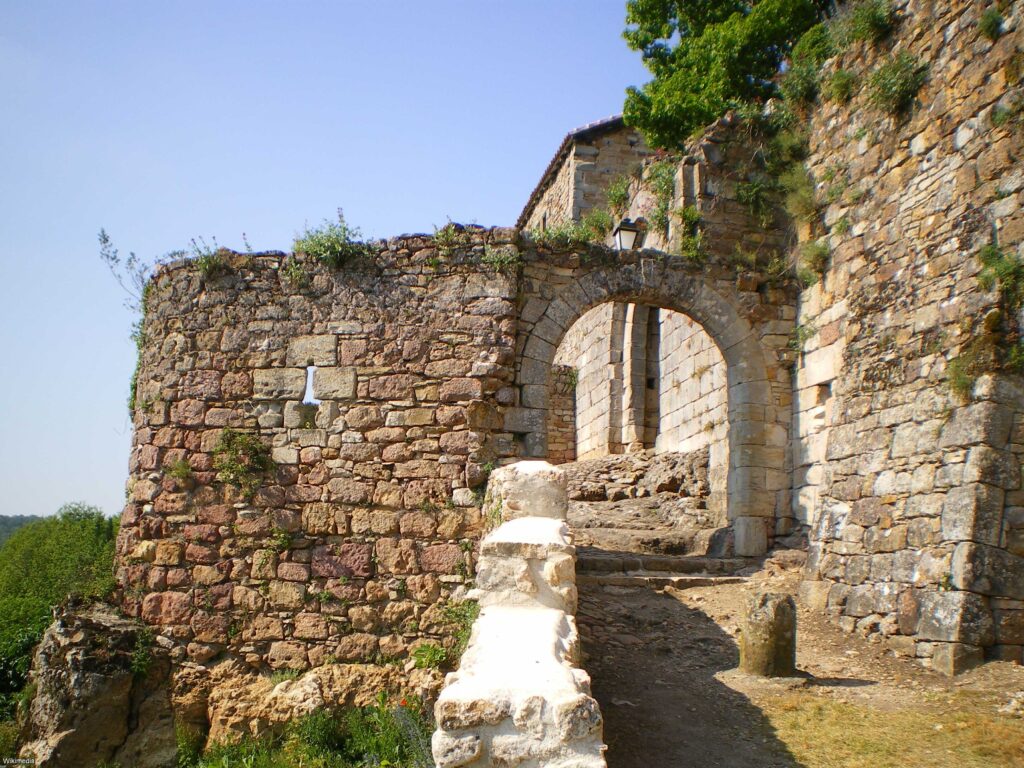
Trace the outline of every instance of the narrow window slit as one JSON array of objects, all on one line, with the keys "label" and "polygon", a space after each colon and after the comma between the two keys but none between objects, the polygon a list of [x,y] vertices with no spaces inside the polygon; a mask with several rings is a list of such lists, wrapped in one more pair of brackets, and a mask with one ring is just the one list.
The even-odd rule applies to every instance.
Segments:
[{"label": "narrow window slit", "polygon": [[316,427],[316,419],[319,405],[322,401],[316,399],[314,388],[314,377],[316,366],[312,365],[308,365],[306,371],[306,386],[301,405],[299,406],[300,428],[307,429],[311,429]]}]

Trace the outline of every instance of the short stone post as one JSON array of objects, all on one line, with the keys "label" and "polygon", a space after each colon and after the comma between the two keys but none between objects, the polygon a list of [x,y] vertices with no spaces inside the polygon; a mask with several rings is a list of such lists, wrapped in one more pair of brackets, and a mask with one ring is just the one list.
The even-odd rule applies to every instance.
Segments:
[{"label": "short stone post", "polygon": [[751,596],[748,600],[745,614],[741,628],[740,645],[740,670],[749,674],[768,677],[791,677],[796,675],[796,607],[792,596],[773,593],[763,593]]}]

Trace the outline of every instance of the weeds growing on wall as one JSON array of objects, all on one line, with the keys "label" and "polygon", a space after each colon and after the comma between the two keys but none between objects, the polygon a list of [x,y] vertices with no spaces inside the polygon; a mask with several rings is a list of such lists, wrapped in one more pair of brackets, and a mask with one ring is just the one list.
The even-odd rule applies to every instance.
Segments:
[{"label": "weeds growing on wall", "polygon": [[1003,29],[1003,24],[1004,20],[1002,15],[996,7],[990,7],[981,14],[978,23],[978,27],[981,34],[986,38],[994,42],[1001,36]]},{"label": "weeds growing on wall", "polygon": [[297,255],[303,255],[325,264],[334,269],[339,269],[356,259],[372,256],[374,252],[371,246],[361,240],[362,234],[358,228],[350,227],[345,219],[342,211],[339,207],[337,214],[337,222],[325,219],[319,227],[311,228],[307,227],[302,235],[295,238],[292,251]]},{"label": "weeds growing on wall", "polygon": [[453,665],[460,659],[468,645],[471,634],[472,626],[480,614],[480,605],[474,600],[464,600],[459,602],[450,602],[445,605],[442,612],[443,617],[448,627],[452,632],[455,639],[455,644],[450,652],[450,658]]},{"label": "weeds growing on wall", "polygon": [[411,695],[400,697],[396,702],[382,692],[373,705],[337,711],[319,709],[291,722],[281,733],[260,738],[246,737],[234,742],[212,746],[203,753],[199,747],[200,739],[186,731],[178,731],[178,768],[293,768],[300,766],[317,768],[433,768],[429,739],[433,729],[428,709],[419,698]]},{"label": "weeds growing on wall", "polygon": [[686,206],[673,211],[673,216],[678,220],[681,233],[679,247],[679,254],[687,260],[698,264],[703,262],[706,256],[703,246],[703,234],[701,228],[702,216],[695,206]]},{"label": "weeds growing on wall", "polygon": [[605,224],[610,222],[610,216],[606,223],[601,217],[596,219],[589,215],[579,222],[565,222],[539,230],[531,230],[530,235],[533,242],[538,246],[550,249],[554,251],[565,251],[582,247],[590,243],[603,241],[608,230],[604,229]]},{"label": "weeds growing on wall", "polygon": [[518,250],[511,245],[499,246],[486,245],[480,262],[498,274],[511,275],[515,274],[522,263],[522,258]]},{"label": "weeds growing on wall", "polygon": [[274,469],[274,463],[270,456],[269,448],[254,434],[241,432],[228,428],[221,433],[220,439],[213,451],[213,466],[216,471],[218,480],[238,487],[246,497],[250,497],[258,487],[265,476]]},{"label": "weeds growing on wall", "polygon": [[439,255],[446,258],[454,254],[458,248],[463,247],[471,243],[471,236],[464,226],[450,220],[442,228],[435,227],[433,238],[433,244]]},{"label": "weeds growing on wall", "polygon": [[151,629],[144,627],[137,632],[135,644],[132,651],[130,662],[130,668],[134,677],[140,679],[145,678],[152,664],[152,648],[154,641],[154,636]]},{"label": "weeds growing on wall", "polygon": [[838,69],[830,76],[823,86],[823,94],[826,99],[842,104],[848,103],[856,92],[859,85],[859,78],[856,73],[843,69]]},{"label": "weeds growing on wall", "polygon": [[609,209],[613,215],[620,217],[625,214],[628,207],[631,182],[631,178],[627,175],[620,175],[615,177],[610,181],[606,191],[606,198]]},{"label": "weeds growing on wall", "polygon": [[977,254],[982,267],[978,274],[979,283],[984,290],[998,289],[1001,310],[992,310],[985,316],[981,330],[962,344],[959,353],[947,362],[946,377],[950,389],[961,399],[969,399],[976,381],[981,375],[998,371],[1013,373],[1024,373],[1024,343],[1020,339],[1020,332],[1015,320],[1017,314],[1024,305],[1024,261],[1015,253],[1007,252],[994,242],[982,247]]},{"label": "weeds growing on wall", "polygon": [[836,52],[830,29],[824,24],[817,24],[804,33],[794,46],[791,55],[791,65],[781,79],[780,87],[783,97],[790,105],[805,106],[814,101],[817,96],[820,86],[819,69],[824,62]]},{"label": "weeds growing on wall", "polygon": [[411,654],[417,669],[424,669],[428,668],[437,669],[444,665],[448,657],[447,651],[439,645],[430,642],[419,645]]},{"label": "weeds growing on wall", "polygon": [[294,257],[290,257],[283,262],[280,268],[280,273],[283,280],[287,282],[289,286],[296,290],[301,290],[309,286],[311,279],[309,271],[303,263]]},{"label": "weeds growing on wall", "polygon": [[655,205],[650,214],[651,223],[655,229],[662,232],[667,238],[669,231],[670,218],[669,214],[671,205],[675,192],[676,161],[669,159],[654,162],[648,166],[644,178],[644,183],[653,193],[655,197]]},{"label": "weeds growing on wall", "polygon": [[738,202],[746,207],[751,215],[756,218],[765,227],[772,221],[772,211],[770,196],[776,186],[770,179],[762,178],[754,178],[746,181],[740,182],[736,185],[736,198]]},{"label": "weeds growing on wall", "polygon": [[593,208],[582,217],[580,222],[583,228],[591,233],[591,241],[603,241],[606,236],[611,232],[614,227],[614,220],[609,212],[601,208]]},{"label": "weeds growing on wall", "polygon": [[213,242],[211,247],[202,236],[190,239],[190,255],[203,277],[209,280],[228,274],[231,270],[227,259],[228,249],[222,249],[218,244],[216,238],[211,238]]},{"label": "weeds growing on wall", "polygon": [[168,475],[178,480],[183,481],[187,480],[193,476],[192,467],[186,459],[178,459],[168,466],[166,470]]},{"label": "weeds growing on wall", "polygon": [[895,27],[896,21],[895,11],[890,0],[859,0],[849,6],[833,25],[836,38],[842,45],[857,41],[865,41],[876,43],[887,37]]},{"label": "weeds growing on wall", "polygon": [[830,253],[827,243],[822,242],[808,242],[802,244],[798,250],[796,265],[796,275],[799,282],[805,287],[809,287],[818,283],[825,273]]},{"label": "weeds growing on wall", "polygon": [[914,99],[927,77],[927,66],[905,51],[889,58],[886,62],[877,67],[868,78],[868,99],[870,104],[879,110],[895,115],[905,112],[913,103]]},{"label": "weeds growing on wall", "polygon": [[801,353],[806,342],[814,336],[818,330],[816,326],[812,323],[796,325],[791,334],[788,346],[793,352]]},{"label": "weeds growing on wall", "polygon": [[991,290],[998,286],[1002,301],[1009,310],[1019,310],[1024,302],[1024,263],[1017,254],[1005,251],[996,243],[990,243],[981,248],[978,255],[982,268],[978,275],[979,282],[985,290]]}]

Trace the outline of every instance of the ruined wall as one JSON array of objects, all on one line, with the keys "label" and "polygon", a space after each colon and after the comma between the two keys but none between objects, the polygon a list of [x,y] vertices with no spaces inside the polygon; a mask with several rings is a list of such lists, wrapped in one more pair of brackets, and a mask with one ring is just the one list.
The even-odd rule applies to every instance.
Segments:
[{"label": "ruined wall", "polygon": [[[896,2],[900,24],[881,44],[856,43],[826,66],[825,76],[841,67],[859,73],[862,81],[893,52],[906,51],[928,65],[929,76],[910,115],[893,118],[870,106],[864,89],[847,105],[825,102],[813,112],[809,166],[824,204],[824,227],[803,237],[825,235],[832,254],[825,278],[802,296],[799,321],[807,337],[797,373],[794,414],[794,515],[813,526],[807,595],[834,614],[845,628],[881,637],[897,652],[918,657],[945,671],[958,671],[987,655],[1020,661],[1024,640],[1024,549],[1020,548],[1022,398],[1017,376],[981,376],[968,398],[955,395],[948,383],[956,357],[976,351],[992,330],[1012,333],[1014,324],[989,313],[999,305],[997,293],[984,290],[978,280],[980,247],[996,237],[1002,249],[1019,252],[1024,229],[1022,135],[1012,121],[997,126],[996,105],[1008,108],[1021,96],[1021,2],[1006,4],[1003,36],[993,44],[979,33],[980,2]],[[1015,342],[1004,334],[1000,346]]]},{"label": "ruined wall", "polygon": [[589,676],[580,667],[579,637],[576,625],[575,549],[565,520],[568,506],[565,474],[546,462],[531,461],[514,464],[494,472],[487,490],[487,518],[494,527],[481,542],[477,588],[471,593],[481,607],[459,670],[449,675],[435,707],[436,730],[431,740],[434,759],[440,767],[513,765],[528,768],[571,765],[580,768],[605,768],[602,717],[597,701],[591,695]]},{"label": "ruined wall", "polygon": [[[485,480],[485,464],[515,453],[511,437],[501,433],[500,402],[510,400],[515,326],[515,278],[496,274],[479,264],[484,244],[509,244],[513,230],[475,230],[470,244],[436,264],[430,237],[410,237],[383,242],[376,256],[335,270],[302,261],[284,276],[282,254],[233,255],[226,275],[204,276],[194,262],[163,267],[147,291],[143,352],[139,371],[129,499],[121,521],[118,574],[125,611],[155,626],[176,645],[175,658],[199,662],[234,657],[253,667],[301,669],[331,660],[380,662],[405,658],[418,639],[451,642],[438,609],[473,573],[472,543],[481,533],[480,507],[473,489]],[[217,478],[218,445],[227,429],[248,433],[272,449],[273,466],[250,496]],[[314,390],[321,403],[314,413],[301,406],[309,364],[315,365]]]}]

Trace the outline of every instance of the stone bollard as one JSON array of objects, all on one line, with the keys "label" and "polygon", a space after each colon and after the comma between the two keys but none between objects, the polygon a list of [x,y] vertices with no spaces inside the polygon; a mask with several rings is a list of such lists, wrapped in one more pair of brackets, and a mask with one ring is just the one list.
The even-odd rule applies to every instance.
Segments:
[{"label": "stone bollard", "polygon": [[741,629],[740,644],[740,670],[749,674],[768,677],[791,677],[796,675],[796,607],[792,596],[773,593],[754,594],[748,599],[746,612]]}]

